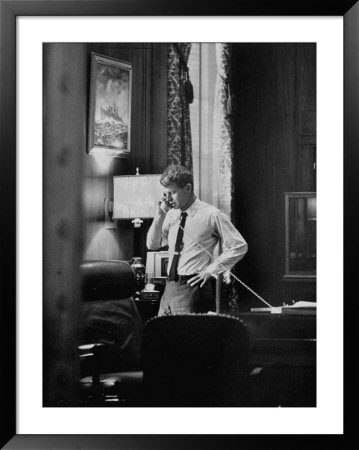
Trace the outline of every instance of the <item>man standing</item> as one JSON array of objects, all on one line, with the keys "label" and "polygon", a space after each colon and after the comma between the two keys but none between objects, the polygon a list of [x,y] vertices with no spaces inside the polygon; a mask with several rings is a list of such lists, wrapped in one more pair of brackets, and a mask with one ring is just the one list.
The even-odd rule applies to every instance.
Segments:
[{"label": "man standing", "polygon": [[[243,258],[248,248],[247,244],[225,214],[213,206],[199,200],[193,190],[193,174],[186,167],[178,165],[170,165],[164,171],[159,182],[164,188],[163,198],[159,201],[156,215],[147,234],[147,246],[149,250],[155,250],[168,245],[169,256],[168,273],[165,290],[161,299],[158,315],[185,313],[204,313],[210,311],[215,311],[215,291],[210,279],[217,278],[219,274],[232,268],[237,262]],[[214,260],[213,253],[219,240],[222,246],[222,253]]]}]

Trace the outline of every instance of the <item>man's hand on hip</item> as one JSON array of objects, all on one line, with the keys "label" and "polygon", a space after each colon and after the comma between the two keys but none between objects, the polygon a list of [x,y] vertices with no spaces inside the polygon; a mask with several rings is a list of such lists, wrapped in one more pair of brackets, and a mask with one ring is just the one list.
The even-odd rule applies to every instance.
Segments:
[{"label": "man's hand on hip", "polygon": [[194,286],[200,283],[200,286],[198,287],[201,287],[206,283],[209,278],[211,278],[211,274],[205,271],[201,271],[203,272],[200,272],[188,280],[187,282],[190,286]]}]

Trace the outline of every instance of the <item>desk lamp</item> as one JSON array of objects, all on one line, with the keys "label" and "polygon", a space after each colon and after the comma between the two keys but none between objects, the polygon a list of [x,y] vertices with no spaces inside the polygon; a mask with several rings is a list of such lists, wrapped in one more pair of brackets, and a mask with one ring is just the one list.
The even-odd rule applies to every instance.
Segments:
[{"label": "desk lamp", "polygon": [[131,220],[134,226],[134,256],[139,257],[139,245],[140,229],[144,219],[150,219],[155,216],[157,205],[163,195],[163,189],[160,184],[160,174],[152,174],[140,175],[137,167],[135,175],[114,176],[114,192],[113,215],[113,219],[126,220]]}]

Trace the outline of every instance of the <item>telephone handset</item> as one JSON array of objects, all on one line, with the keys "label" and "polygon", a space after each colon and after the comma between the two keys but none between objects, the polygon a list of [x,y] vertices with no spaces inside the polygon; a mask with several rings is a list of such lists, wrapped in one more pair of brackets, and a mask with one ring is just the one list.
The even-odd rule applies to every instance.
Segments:
[{"label": "telephone handset", "polygon": [[160,202],[161,204],[161,209],[166,213],[171,209],[174,207],[174,202],[169,200],[168,199],[166,193],[164,193],[162,198]]}]

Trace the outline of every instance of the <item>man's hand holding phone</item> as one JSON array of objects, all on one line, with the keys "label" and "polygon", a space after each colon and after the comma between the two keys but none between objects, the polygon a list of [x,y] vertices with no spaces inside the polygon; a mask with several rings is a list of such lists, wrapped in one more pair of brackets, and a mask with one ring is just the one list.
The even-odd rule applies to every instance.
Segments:
[{"label": "man's hand holding phone", "polygon": [[162,197],[161,201],[159,201],[159,208],[162,212],[166,214],[173,206],[172,205],[165,197]]}]

